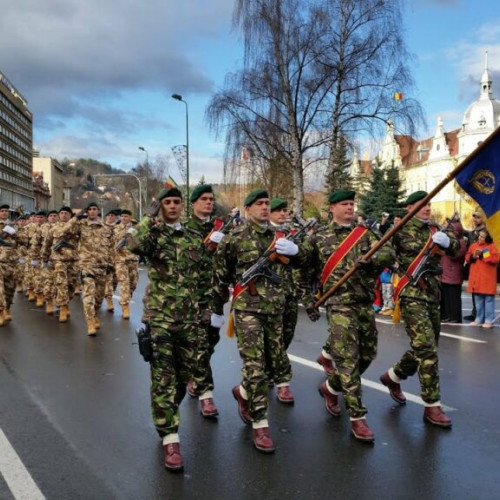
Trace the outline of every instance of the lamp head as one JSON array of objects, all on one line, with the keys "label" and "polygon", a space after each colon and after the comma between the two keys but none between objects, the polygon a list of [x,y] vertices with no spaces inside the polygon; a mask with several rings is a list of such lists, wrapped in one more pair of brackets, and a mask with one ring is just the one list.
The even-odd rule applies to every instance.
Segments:
[{"label": "lamp head", "polygon": [[176,100],[181,101],[182,101],[182,95],[176,94],[172,94],[172,96],[171,97]]}]

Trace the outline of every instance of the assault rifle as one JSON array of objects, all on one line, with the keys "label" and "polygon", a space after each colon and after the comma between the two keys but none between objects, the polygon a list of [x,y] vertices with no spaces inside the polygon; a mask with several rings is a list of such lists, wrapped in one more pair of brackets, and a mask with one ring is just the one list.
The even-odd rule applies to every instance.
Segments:
[{"label": "assault rifle", "polygon": [[237,212],[233,215],[229,216],[225,223],[224,220],[220,218],[215,218],[213,228],[210,232],[206,237],[203,242],[205,244],[208,251],[211,252],[216,251],[217,243],[210,241],[210,237],[215,231],[220,232],[226,234],[232,226],[234,222],[236,222],[239,220],[240,216],[239,212]]},{"label": "assault rifle", "polygon": [[115,248],[116,250],[117,251],[118,251],[123,248],[127,245],[127,238],[125,235],[118,243]]},{"label": "assault rifle", "polygon": [[427,286],[422,278],[426,275],[434,276],[438,276],[442,275],[442,268],[430,265],[429,260],[432,257],[436,255],[443,255],[444,252],[437,245],[433,243],[425,252],[421,259],[415,268],[413,272],[410,277],[410,285],[418,285],[422,290],[426,290]]},{"label": "assault rifle", "polygon": [[59,242],[54,246],[54,251],[58,252],[60,251],[64,248],[74,249],[75,248],[74,245],[68,242],[63,238],[61,238]]},{"label": "assault rifle", "polygon": [[279,260],[283,263],[288,263],[289,259],[285,256],[279,255],[275,250],[275,243],[277,239],[284,237],[293,242],[300,241],[306,233],[316,225],[317,221],[314,219],[309,219],[300,229],[285,236],[285,232],[277,231],[273,241],[256,263],[252,266],[243,274],[241,279],[235,288],[235,292],[238,287],[243,288],[248,286],[250,291],[251,295],[256,295],[255,282],[260,276],[268,279],[277,285],[281,284],[282,278],[270,268],[271,263]]},{"label": "assault rifle", "polygon": [[13,248],[15,245],[12,243],[5,241],[0,235],[0,247],[6,247]]}]

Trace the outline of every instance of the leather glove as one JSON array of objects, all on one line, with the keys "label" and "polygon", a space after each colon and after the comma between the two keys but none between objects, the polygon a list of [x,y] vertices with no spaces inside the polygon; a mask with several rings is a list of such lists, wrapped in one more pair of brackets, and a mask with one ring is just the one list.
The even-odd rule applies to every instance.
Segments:
[{"label": "leather glove", "polygon": [[213,313],[211,315],[211,326],[215,328],[221,328],[224,323],[224,316]]},{"label": "leather glove", "polygon": [[450,239],[447,234],[441,231],[438,231],[432,235],[432,239],[434,243],[445,249],[449,247],[450,245]]},{"label": "leather glove", "polygon": [[294,256],[299,252],[299,247],[293,242],[285,238],[280,238],[276,240],[275,248],[277,253],[281,255]]},{"label": "leather glove", "polygon": [[371,259],[367,260],[363,260],[363,258],[359,258],[356,262],[357,266],[363,268],[371,265],[372,263]]},{"label": "leather glove", "polygon": [[200,322],[203,326],[206,326],[211,325],[211,314],[209,310],[204,310],[201,315]]},{"label": "leather glove", "polygon": [[114,270],[114,266],[110,265],[107,265],[106,270],[106,274],[111,274]]},{"label": "leather glove", "polygon": [[9,225],[5,225],[2,230],[10,235],[14,235],[16,233],[16,229]]},{"label": "leather glove", "polygon": [[310,320],[314,322],[320,319],[320,313],[318,309],[314,307],[314,302],[311,302],[306,305],[306,312]]},{"label": "leather glove", "polygon": [[77,221],[78,220],[81,220],[88,217],[87,213],[83,210],[76,216]]},{"label": "leather glove", "polygon": [[217,244],[220,243],[220,242],[224,236],[224,233],[223,233],[219,231],[215,231],[210,235],[209,240],[212,242]]}]

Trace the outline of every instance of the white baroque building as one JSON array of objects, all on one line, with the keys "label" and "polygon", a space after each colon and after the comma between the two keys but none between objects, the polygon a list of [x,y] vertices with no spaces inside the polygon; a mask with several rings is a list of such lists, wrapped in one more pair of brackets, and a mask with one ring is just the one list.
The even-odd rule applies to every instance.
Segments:
[{"label": "white baroque building", "polygon": [[[407,194],[419,190],[430,191],[489,135],[500,125],[500,101],[493,97],[491,76],[488,70],[488,63],[486,54],[485,68],[481,78],[479,98],[466,109],[461,128],[445,132],[441,117],[438,118],[434,136],[423,140],[418,140],[408,135],[395,135],[393,124],[388,124],[386,136],[380,150],[372,161],[361,161],[354,155],[352,170],[353,175],[359,172],[361,167],[368,176],[373,165],[379,165],[383,168],[393,165],[400,169],[403,186]],[[465,225],[469,225],[469,215],[476,208],[475,204],[466,201],[456,188],[455,182],[451,182],[432,199],[432,207],[435,217],[439,219],[450,216],[456,211],[460,213]]]}]

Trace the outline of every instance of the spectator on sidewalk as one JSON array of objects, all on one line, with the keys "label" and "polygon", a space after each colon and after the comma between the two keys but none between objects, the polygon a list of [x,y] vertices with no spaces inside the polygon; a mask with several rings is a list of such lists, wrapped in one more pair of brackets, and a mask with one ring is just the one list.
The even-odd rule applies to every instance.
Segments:
[{"label": "spectator on sidewalk", "polygon": [[485,228],[478,233],[478,241],[472,244],[466,254],[466,260],[470,265],[470,271],[467,291],[473,293],[475,297],[476,315],[475,319],[470,325],[477,326],[482,325],[483,328],[492,328],[495,317],[495,297],[497,289],[496,268],[500,260],[499,253],[490,236]]},{"label": "spectator on sidewalk", "polygon": [[462,323],[462,303],[461,299],[462,285],[464,278],[464,260],[467,249],[467,244],[463,234],[463,227],[459,221],[450,221],[449,226],[452,230],[460,244],[460,247],[456,256],[452,256],[444,254],[441,258],[441,265],[443,272],[441,279],[442,286],[441,303],[441,322]]},{"label": "spectator on sidewalk", "polygon": [[386,315],[392,315],[394,311],[394,305],[393,296],[394,288],[393,290],[392,276],[393,274],[389,268],[385,268],[380,275],[381,288],[382,292],[382,308],[379,314]]}]

